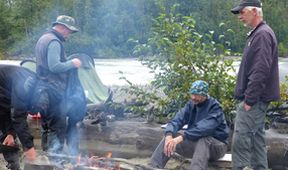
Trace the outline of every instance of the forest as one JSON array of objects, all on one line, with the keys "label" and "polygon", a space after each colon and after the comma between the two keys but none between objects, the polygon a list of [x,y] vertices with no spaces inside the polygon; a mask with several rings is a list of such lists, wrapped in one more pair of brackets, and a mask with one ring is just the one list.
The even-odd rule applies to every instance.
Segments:
[{"label": "forest", "polygon": [[[169,8],[176,4],[176,9],[172,12],[185,16],[189,16],[195,20],[195,27],[199,33],[204,34],[214,31],[213,38],[215,42],[223,41],[220,36],[225,33],[226,42],[225,48],[228,48],[235,54],[241,53],[244,45],[247,32],[249,32],[238,19],[236,15],[234,15],[229,11],[232,7],[239,3],[239,0],[137,0],[38,0],[0,0],[0,59],[15,58],[33,58],[34,45],[41,34],[51,27],[51,23],[55,20],[57,16],[63,14],[72,16],[75,18],[80,31],[72,36],[66,43],[67,54],[78,52],[82,52],[97,58],[125,58],[138,57],[139,53],[135,53],[135,47],[148,42],[151,37],[154,21],[160,14],[163,7],[170,13]],[[278,39],[280,56],[284,57],[288,55],[288,21],[287,8],[288,0],[262,0],[263,4],[264,19],[274,30]]]}]

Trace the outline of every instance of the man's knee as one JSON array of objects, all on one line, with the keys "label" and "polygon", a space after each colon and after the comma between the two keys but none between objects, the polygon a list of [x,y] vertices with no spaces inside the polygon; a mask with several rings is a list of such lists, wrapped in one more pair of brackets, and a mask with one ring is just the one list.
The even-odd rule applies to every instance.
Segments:
[{"label": "man's knee", "polygon": [[232,147],[234,152],[237,151],[245,152],[244,151],[250,152],[252,145],[251,147],[252,137],[252,133],[248,132],[244,133],[241,133],[237,131],[235,131],[233,136],[232,143]]},{"label": "man's knee", "polygon": [[201,146],[204,147],[210,147],[210,145],[214,144],[216,139],[210,136],[206,137],[203,137],[199,139],[198,139],[196,143],[197,143],[196,146],[197,147]]}]

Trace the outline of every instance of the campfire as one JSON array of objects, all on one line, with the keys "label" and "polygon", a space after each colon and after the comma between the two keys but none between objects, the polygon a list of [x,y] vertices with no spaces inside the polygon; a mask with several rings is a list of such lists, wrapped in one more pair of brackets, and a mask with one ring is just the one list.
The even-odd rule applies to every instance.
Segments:
[{"label": "campfire", "polygon": [[92,156],[88,158],[82,158],[81,155],[78,156],[76,165],[71,166],[73,167],[68,168],[68,170],[90,170],[94,169],[113,170],[121,170],[120,165],[120,163],[112,159],[112,152],[108,152],[105,157]]},{"label": "campfire", "polygon": [[81,154],[77,156],[72,156],[60,154],[43,154],[39,156],[35,162],[29,162],[25,163],[24,170],[123,170],[127,168],[121,168],[120,166],[120,162],[112,158],[112,152],[108,152],[105,156],[102,157],[93,155],[91,156],[86,156],[88,155],[82,156]]}]

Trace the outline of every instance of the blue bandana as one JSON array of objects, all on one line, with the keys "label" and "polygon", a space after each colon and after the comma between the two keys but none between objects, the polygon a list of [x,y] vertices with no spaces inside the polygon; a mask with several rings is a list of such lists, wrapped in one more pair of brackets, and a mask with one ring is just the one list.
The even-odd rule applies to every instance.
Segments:
[{"label": "blue bandana", "polygon": [[198,80],[194,82],[193,82],[190,88],[190,94],[195,94],[204,96],[208,96],[208,83],[202,80]]}]

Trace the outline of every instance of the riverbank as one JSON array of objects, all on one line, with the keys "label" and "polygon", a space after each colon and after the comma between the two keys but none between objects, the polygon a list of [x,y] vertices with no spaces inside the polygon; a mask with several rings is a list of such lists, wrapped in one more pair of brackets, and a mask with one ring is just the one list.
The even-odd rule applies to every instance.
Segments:
[{"label": "riverbank", "polygon": [[[109,86],[120,85],[118,86],[128,85],[126,84],[128,83],[121,79],[120,78],[124,76],[125,77],[134,84],[141,85],[149,84],[153,79],[154,78],[154,74],[150,72],[151,70],[146,67],[142,65],[140,61],[136,59],[95,59],[95,68],[101,80],[105,85]],[[279,76],[281,81],[285,81],[285,76],[288,75],[288,58],[279,58]],[[0,60],[0,64],[2,64],[19,65],[20,61],[21,60]],[[233,65],[235,67],[236,71],[237,72],[240,62],[241,57],[235,57],[235,61]],[[236,73],[232,73],[230,74],[235,74],[236,76]]]}]

